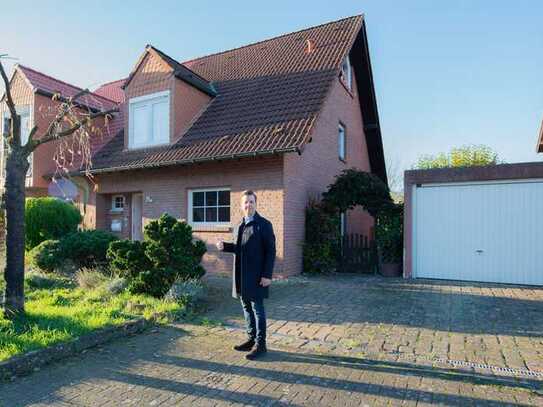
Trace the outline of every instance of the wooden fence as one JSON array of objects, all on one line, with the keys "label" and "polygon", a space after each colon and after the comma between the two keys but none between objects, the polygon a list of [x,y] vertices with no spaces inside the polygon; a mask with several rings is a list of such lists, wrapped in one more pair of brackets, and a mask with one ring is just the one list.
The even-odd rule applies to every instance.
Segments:
[{"label": "wooden fence", "polygon": [[340,254],[339,269],[342,272],[357,273],[376,273],[378,270],[378,258],[376,244],[366,236],[358,234],[349,234],[342,237]]}]

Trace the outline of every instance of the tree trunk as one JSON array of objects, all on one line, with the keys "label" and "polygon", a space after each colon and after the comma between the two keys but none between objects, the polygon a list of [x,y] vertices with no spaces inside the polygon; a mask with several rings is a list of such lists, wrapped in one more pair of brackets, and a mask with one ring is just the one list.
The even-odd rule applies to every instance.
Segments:
[{"label": "tree trunk", "polygon": [[5,200],[6,210],[6,267],[4,275],[6,282],[6,286],[4,300],[4,313],[7,318],[10,318],[17,314],[24,312],[24,265],[25,243],[25,185],[26,173],[29,166],[27,158],[19,147],[9,151],[6,162]]}]

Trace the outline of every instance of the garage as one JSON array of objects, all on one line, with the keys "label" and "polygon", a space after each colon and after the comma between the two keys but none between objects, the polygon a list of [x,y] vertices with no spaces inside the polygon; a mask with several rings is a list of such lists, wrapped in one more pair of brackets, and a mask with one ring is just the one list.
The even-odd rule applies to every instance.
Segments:
[{"label": "garage", "polygon": [[543,163],[513,164],[455,169],[421,170],[407,171],[405,175],[405,277],[441,279],[531,285],[543,285]]}]

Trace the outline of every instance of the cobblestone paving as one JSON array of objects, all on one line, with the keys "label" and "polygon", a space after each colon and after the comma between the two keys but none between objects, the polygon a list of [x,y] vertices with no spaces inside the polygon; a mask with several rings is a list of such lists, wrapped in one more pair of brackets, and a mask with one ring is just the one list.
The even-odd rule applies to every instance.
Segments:
[{"label": "cobblestone paving", "polygon": [[[543,372],[543,287],[531,287],[423,280],[409,280],[356,276],[298,278],[287,284],[277,284],[272,288],[271,297],[267,302],[269,332],[303,339],[327,342],[330,346],[360,348],[367,352],[393,351],[415,355],[422,355],[516,369],[529,369]],[[210,316],[217,312],[217,318],[233,326],[243,326],[237,301],[220,298]],[[218,296],[228,290],[217,288],[228,284],[227,279],[213,279]]]},{"label": "cobblestone paving", "polygon": [[[212,299],[206,318],[200,325],[184,323],[175,324],[105,345],[0,386],[0,404],[4,406],[122,406],[305,405],[312,406],[435,405],[472,406],[543,405],[542,378],[528,375],[497,373],[482,367],[455,367],[435,361],[435,357],[476,362],[499,367],[516,367],[526,373],[541,371],[543,330],[543,290],[534,288],[393,280],[347,276],[293,280],[289,283],[274,283],[271,299],[267,303],[270,331],[269,342],[270,352],[263,361],[248,362],[230,347],[244,338],[239,304],[228,297],[228,280],[218,278],[210,279]],[[225,323],[214,327],[215,322]]]}]

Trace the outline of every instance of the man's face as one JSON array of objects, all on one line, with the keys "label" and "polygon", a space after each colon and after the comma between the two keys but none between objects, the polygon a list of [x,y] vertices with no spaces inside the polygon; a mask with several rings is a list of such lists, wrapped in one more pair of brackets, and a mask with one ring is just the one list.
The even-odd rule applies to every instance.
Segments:
[{"label": "man's face", "polygon": [[256,205],[255,196],[251,195],[243,195],[241,198],[241,206],[245,217],[253,216],[256,210]]}]

